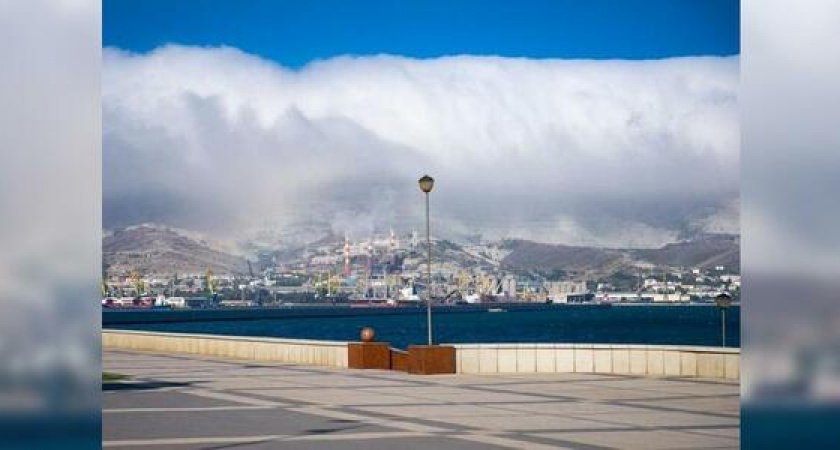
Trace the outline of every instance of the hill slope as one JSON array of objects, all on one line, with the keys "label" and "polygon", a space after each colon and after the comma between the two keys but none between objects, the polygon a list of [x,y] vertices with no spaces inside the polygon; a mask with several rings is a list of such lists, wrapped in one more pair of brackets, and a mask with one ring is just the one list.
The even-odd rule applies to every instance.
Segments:
[{"label": "hill slope", "polygon": [[103,262],[109,273],[128,272],[135,269],[144,274],[203,273],[208,267],[217,273],[247,273],[246,260],[227,251],[214,242],[203,239],[193,234],[180,230],[157,225],[144,224],[117,230],[105,234],[103,238]]},{"label": "hill slope", "polygon": [[669,244],[657,249],[628,250],[629,255],[636,259],[659,265],[665,265],[675,267],[694,267],[707,268],[717,266],[724,266],[734,271],[740,267],[740,238],[736,235],[703,235],[688,241]]},{"label": "hill slope", "polygon": [[589,247],[582,247],[552,244],[546,244],[521,240],[511,240],[504,243],[504,247],[511,252],[502,261],[502,267],[513,270],[533,270],[541,272],[550,272],[556,270],[561,270],[569,272],[580,272],[611,273],[631,264],[622,251]]},{"label": "hill slope", "polygon": [[511,252],[502,260],[503,267],[513,270],[530,270],[546,273],[556,270],[603,275],[608,275],[643,264],[652,264],[658,266],[707,268],[717,266],[725,266],[729,271],[739,272],[740,262],[740,238],[735,235],[704,235],[687,241],[669,244],[657,249],[612,249],[546,244],[520,240],[506,241],[503,246]]}]

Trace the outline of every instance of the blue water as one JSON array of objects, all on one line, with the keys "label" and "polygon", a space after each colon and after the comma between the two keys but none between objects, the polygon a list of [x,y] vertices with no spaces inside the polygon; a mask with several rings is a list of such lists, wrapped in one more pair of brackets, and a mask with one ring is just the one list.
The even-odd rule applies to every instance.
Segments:
[{"label": "blue water", "polygon": [[[435,313],[433,330],[435,343],[613,343],[636,344],[703,345],[721,346],[721,313],[714,306],[624,306],[607,308],[583,306],[573,306],[545,310],[497,312],[461,312]],[[377,341],[388,342],[395,347],[404,348],[411,344],[424,344],[426,340],[426,317],[424,311],[420,310],[415,313],[399,315],[368,315],[344,317],[297,317],[244,320],[155,323],[140,323],[111,326],[115,328],[156,331],[350,341],[357,341],[361,328],[368,326],[375,328]],[[726,346],[740,347],[740,307],[731,307],[726,314]]]}]

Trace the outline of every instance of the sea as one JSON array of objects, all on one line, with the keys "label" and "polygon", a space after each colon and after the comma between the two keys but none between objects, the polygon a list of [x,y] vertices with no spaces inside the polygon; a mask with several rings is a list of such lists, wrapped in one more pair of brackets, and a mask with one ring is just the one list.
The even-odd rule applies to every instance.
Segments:
[{"label": "sea", "polygon": [[[724,345],[721,310],[712,305],[662,305],[602,306],[577,305],[529,309],[462,311],[455,309],[433,312],[433,343],[587,343],[610,344],[641,344],[719,346]],[[392,347],[403,349],[412,344],[425,344],[427,340],[426,312],[421,307],[396,314],[385,314],[373,308],[366,311],[355,309],[346,315],[336,311],[328,315],[305,311],[285,317],[254,311],[244,319],[204,320],[179,321],[177,315],[167,317],[165,321],[159,321],[160,315],[148,314],[149,320],[144,320],[144,312],[132,313],[130,324],[102,316],[104,328],[170,332],[324,340],[358,341],[361,328],[372,327],[376,334],[375,341],[390,343]],[[740,347],[740,306],[727,308],[725,315],[725,346]]]}]

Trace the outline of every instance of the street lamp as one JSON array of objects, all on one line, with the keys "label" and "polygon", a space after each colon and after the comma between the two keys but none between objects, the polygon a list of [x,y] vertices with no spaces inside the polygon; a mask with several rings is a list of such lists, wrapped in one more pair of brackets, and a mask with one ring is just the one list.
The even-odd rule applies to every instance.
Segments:
[{"label": "street lamp", "polygon": [[728,293],[724,292],[719,294],[715,298],[715,302],[716,306],[720,309],[721,313],[722,333],[722,345],[724,348],[726,343],[725,324],[725,313],[726,309],[730,306],[732,301],[732,297]]},{"label": "street lamp", "polygon": [[425,193],[426,207],[426,223],[427,245],[427,318],[428,344],[430,347],[433,343],[432,336],[431,301],[432,301],[431,290],[431,251],[430,230],[429,207],[429,194],[432,190],[434,185],[434,179],[427,175],[425,175],[418,180],[418,183],[421,191]]}]

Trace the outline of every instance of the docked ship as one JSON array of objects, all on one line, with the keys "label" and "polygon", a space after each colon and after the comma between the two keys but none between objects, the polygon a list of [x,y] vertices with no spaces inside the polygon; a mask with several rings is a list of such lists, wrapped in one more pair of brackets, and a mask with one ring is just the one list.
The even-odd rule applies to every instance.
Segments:
[{"label": "docked ship", "polygon": [[363,295],[354,295],[350,296],[349,301],[351,307],[394,307],[415,306],[420,304],[421,300],[419,296],[412,285],[398,290],[394,295],[388,295],[390,290],[386,290],[383,295],[378,296],[376,290],[372,289],[367,290]]}]

